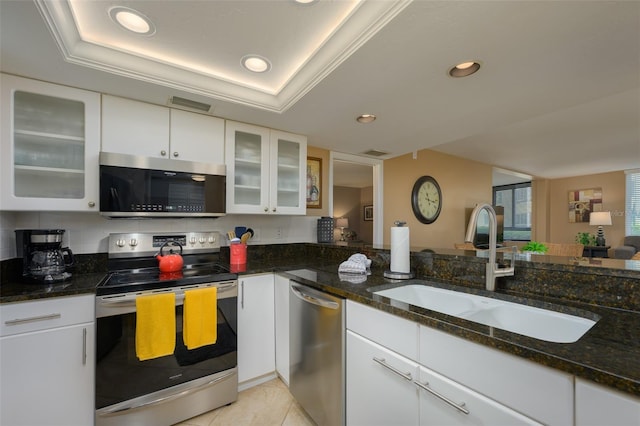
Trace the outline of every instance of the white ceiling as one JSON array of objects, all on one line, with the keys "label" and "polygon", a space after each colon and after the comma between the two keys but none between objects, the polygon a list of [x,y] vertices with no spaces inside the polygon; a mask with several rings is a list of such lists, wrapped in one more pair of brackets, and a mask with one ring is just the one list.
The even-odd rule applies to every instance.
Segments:
[{"label": "white ceiling", "polygon": [[[0,0],[1,71],[161,104],[174,95],[212,104],[213,115],[306,134],[310,145],[357,155],[371,149],[389,152],[383,159],[429,148],[539,177],[556,178],[640,167],[640,1],[393,1],[387,0],[321,1],[304,7],[289,0],[235,1],[55,1],[41,2]],[[126,33],[109,21],[105,11],[116,4],[142,10],[156,24],[156,35],[143,38]],[[240,69],[240,58],[252,52],[270,58],[273,67],[268,74],[256,75]],[[479,60],[483,66],[477,74],[457,80],[446,75],[449,67],[465,60]],[[89,40],[106,31],[109,42],[118,43],[118,51],[110,51],[105,41],[94,45]],[[378,120],[368,125],[357,124],[354,117],[363,113],[377,114]],[[158,63],[151,56],[162,55]]]}]

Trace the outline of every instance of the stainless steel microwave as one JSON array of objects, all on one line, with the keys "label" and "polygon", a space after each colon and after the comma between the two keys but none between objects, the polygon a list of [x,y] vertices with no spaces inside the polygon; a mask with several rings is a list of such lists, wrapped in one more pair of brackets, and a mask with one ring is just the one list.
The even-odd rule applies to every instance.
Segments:
[{"label": "stainless steel microwave", "polygon": [[216,217],[225,215],[226,203],[226,166],[179,160],[134,156],[114,153],[100,152],[100,213],[107,217]]}]

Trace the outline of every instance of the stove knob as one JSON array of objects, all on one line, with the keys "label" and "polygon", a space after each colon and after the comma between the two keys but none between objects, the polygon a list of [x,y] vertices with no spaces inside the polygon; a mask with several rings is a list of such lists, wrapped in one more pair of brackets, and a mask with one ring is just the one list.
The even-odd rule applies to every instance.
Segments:
[{"label": "stove knob", "polygon": [[208,242],[211,244],[215,243],[215,238],[214,236],[211,236],[208,238]]},{"label": "stove knob", "polygon": [[115,242],[118,247],[124,247],[126,243],[127,242],[123,239],[117,239],[119,240],[115,240],[117,241]]},{"label": "stove knob", "polygon": [[204,245],[205,239],[202,235],[199,239],[199,241],[202,245],[203,243]]},{"label": "stove knob", "polygon": [[191,236],[193,237],[190,237],[190,242],[192,245],[195,244],[197,240],[195,236]]},{"label": "stove knob", "polygon": [[132,238],[129,243],[129,244],[131,247],[135,247],[139,244],[138,243],[137,239],[133,238]]}]

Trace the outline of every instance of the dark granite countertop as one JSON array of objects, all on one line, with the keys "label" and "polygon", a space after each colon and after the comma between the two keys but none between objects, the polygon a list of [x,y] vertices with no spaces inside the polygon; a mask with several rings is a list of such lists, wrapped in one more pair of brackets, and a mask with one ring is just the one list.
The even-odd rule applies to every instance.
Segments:
[{"label": "dark granite countertop", "polygon": [[95,288],[106,275],[106,273],[87,273],[85,274],[73,274],[69,280],[64,282],[51,284],[26,284],[12,281],[3,283],[0,287],[0,304],[8,303],[30,301],[44,298],[55,297],[60,297],[85,294],[95,294]]},{"label": "dark granite countertop", "polygon": [[[374,269],[364,282],[349,282],[348,279],[362,279],[363,277],[340,276],[337,271],[339,263],[315,261],[289,265],[275,265],[272,260],[268,262],[249,262],[241,275],[271,272],[275,271],[301,283],[344,298],[368,305],[433,328],[515,355],[636,396],[640,396],[640,312],[614,308],[542,296],[533,298],[529,297],[521,299],[531,304],[550,303],[560,307],[583,310],[600,317],[598,321],[584,336],[574,343],[552,343],[501,330],[433,311],[409,305],[405,308],[391,305],[389,299],[375,295],[369,289],[373,287],[398,285],[401,281],[384,278],[383,271]],[[517,292],[503,291],[489,292],[479,289],[457,286],[444,282],[434,282],[437,286],[499,298],[523,296]]]},{"label": "dark granite countertop", "polygon": [[[610,275],[599,274],[599,268],[588,274],[601,283],[604,276],[613,276],[625,291],[627,300],[619,306],[588,297],[584,300],[573,300],[573,296],[566,298],[541,287],[546,293],[531,295],[522,293],[523,287],[509,283],[489,296],[496,297],[526,296],[529,300],[585,310],[601,318],[578,342],[567,344],[551,343],[508,332],[410,305],[405,308],[391,305],[389,299],[374,295],[368,288],[399,283],[382,277],[388,253],[360,250],[373,259],[372,274],[363,282],[351,282],[337,273],[338,265],[350,253],[339,248],[310,244],[268,247],[265,251],[253,246],[248,264],[238,272],[242,275],[277,272],[302,283],[335,295],[374,307],[419,323],[577,376],[640,397],[640,312],[637,308],[637,272],[624,270]],[[94,293],[96,285],[106,276],[105,272],[92,271],[91,273],[75,273],[69,282],[49,286],[20,284],[10,281],[0,285],[0,303],[20,302],[48,297],[56,297]],[[419,272],[419,278],[434,282],[438,286],[485,295],[480,276],[476,286],[459,286],[457,281],[448,279],[448,275],[428,276]],[[544,278],[554,276],[564,269],[579,282],[586,275],[574,272],[574,265],[568,264],[547,272],[545,265],[531,265],[535,274]],[[474,268],[474,259],[479,266],[484,266],[483,260],[449,256],[452,267],[458,267],[461,262]],[[434,257],[432,268],[437,271],[446,268]],[[620,299],[620,295],[613,295],[611,301]],[[588,288],[571,284],[570,288]],[[297,274],[290,271],[303,270]]]}]

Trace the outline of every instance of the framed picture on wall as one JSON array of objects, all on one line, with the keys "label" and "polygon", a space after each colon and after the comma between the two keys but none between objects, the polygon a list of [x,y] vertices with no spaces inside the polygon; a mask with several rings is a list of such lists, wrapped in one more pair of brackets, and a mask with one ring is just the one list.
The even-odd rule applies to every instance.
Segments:
[{"label": "framed picture on wall", "polygon": [[368,206],[364,206],[364,221],[373,221],[373,205],[366,205]]},{"label": "framed picture on wall", "polygon": [[307,166],[306,189],[306,208],[322,208],[321,198],[322,192],[322,159],[314,157],[307,157]]}]

